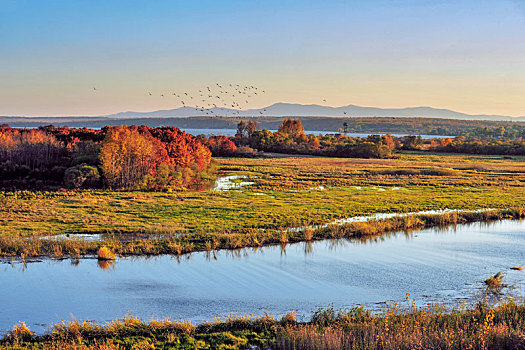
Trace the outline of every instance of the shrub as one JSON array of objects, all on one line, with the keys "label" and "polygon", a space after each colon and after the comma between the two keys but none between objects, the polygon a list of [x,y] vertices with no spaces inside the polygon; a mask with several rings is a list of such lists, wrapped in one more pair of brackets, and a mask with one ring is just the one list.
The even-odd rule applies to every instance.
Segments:
[{"label": "shrub", "polygon": [[20,322],[19,324],[14,326],[12,330],[11,330],[5,335],[4,340],[6,340],[12,342],[30,341],[33,338],[34,334],[25,323],[26,322]]},{"label": "shrub", "polygon": [[99,172],[97,168],[86,164],[81,164],[69,168],[65,170],[64,175],[64,181],[65,185],[69,188],[94,187],[98,187],[100,184],[100,177]]},{"label": "shrub", "polygon": [[102,246],[98,251],[97,256],[98,260],[114,260],[116,257],[115,253],[109,248],[105,246]]}]

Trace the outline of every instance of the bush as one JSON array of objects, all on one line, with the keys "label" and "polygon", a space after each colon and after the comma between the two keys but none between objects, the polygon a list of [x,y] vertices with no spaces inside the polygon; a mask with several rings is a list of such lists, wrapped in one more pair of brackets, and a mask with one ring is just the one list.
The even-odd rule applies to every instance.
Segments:
[{"label": "bush", "polygon": [[98,260],[114,260],[116,257],[115,253],[109,248],[105,246],[102,246],[98,251],[97,256]]},{"label": "bush", "polygon": [[97,168],[86,164],[81,164],[69,168],[65,170],[64,175],[64,182],[66,186],[70,188],[93,187],[98,187],[100,184],[100,176],[99,172]]},{"label": "bush", "polygon": [[22,342],[29,341],[33,338],[34,334],[25,323],[26,322],[20,322],[19,324],[14,326],[12,330],[11,330],[5,335],[4,340],[6,340],[10,342]]}]

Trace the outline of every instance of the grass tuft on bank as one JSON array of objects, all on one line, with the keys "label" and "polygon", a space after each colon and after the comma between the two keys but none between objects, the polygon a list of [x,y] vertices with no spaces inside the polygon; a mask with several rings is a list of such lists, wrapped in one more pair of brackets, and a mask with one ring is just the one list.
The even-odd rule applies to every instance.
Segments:
[{"label": "grass tuft on bank", "polygon": [[360,306],[349,310],[322,309],[317,311],[308,322],[297,322],[295,315],[288,314],[279,319],[270,316],[256,317],[230,317],[196,325],[186,322],[178,322],[167,319],[147,322],[131,317],[116,320],[104,325],[86,321],[63,322],[52,327],[50,331],[42,335],[35,335],[23,324],[15,327],[0,342],[1,349],[153,349],[375,349],[522,349],[525,345],[525,304],[511,300],[492,306],[481,303],[470,309],[463,308],[447,310],[437,305],[419,308],[407,298],[407,302],[402,305],[394,304],[376,315]]}]

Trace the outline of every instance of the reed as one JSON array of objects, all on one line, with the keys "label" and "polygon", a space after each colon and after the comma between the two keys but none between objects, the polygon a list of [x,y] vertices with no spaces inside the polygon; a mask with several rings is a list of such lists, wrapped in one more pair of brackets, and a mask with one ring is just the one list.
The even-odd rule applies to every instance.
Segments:
[{"label": "reed", "polygon": [[394,304],[380,313],[371,313],[360,306],[346,311],[330,308],[317,311],[308,322],[297,322],[295,313],[290,313],[278,320],[270,316],[232,316],[196,325],[186,322],[179,322],[168,319],[144,321],[134,317],[118,319],[103,325],[88,321],[63,322],[53,325],[50,331],[42,335],[35,335],[23,323],[17,326],[0,340],[0,349],[22,348],[89,349],[102,349],[115,348],[124,349],[149,348],[169,348],[192,349],[196,348],[233,349],[370,349],[519,349],[525,348],[525,304],[510,300],[495,305],[479,304],[473,308],[446,309],[437,305],[419,308],[407,298],[405,305]]},{"label": "reed", "polygon": [[365,222],[354,222],[338,225],[331,225],[321,228],[307,227],[302,230],[287,230],[283,228],[270,230],[250,229],[243,233],[217,232],[203,232],[190,235],[175,236],[171,235],[150,239],[141,239],[125,241],[120,241],[111,235],[99,242],[73,239],[44,239],[40,237],[29,238],[0,236],[0,256],[24,259],[34,257],[46,256],[56,258],[90,256],[96,256],[102,259],[114,259],[116,254],[123,256],[152,255],[168,254],[181,255],[193,252],[226,249],[236,249],[248,247],[259,247],[264,245],[285,244],[306,241],[346,238],[351,239],[368,239],[385,234],[402,231],[408,231],[439,226],[443,226],[476,222],[487,222],[503,219],[525,219],[525,210],[520,207],[478,212],[460,212],[431,215],[414,215],[397,217],[381,220],[372,220]]},{"label": "reed", "polygon": [[499,272],[492,276],[491,276],[484,281],[484,283],[490,291],[496,292],[499,291],[505,286],[503,282],[504,278],[504,275],[500,272]]}]

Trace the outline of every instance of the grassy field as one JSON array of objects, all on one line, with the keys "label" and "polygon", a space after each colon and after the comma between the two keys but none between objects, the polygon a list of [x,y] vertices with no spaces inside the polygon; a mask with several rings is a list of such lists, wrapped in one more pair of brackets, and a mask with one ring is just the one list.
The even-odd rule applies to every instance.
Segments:
[{"label": "grassy field", "polygon": [[0,349],[212,349],[444,349],[525,349],[525,305],[510,301],[494,306],[479,305],[474,309],[459,309],[447,311],[437,306],[419,308],[409,302],[408,295],[406,305],[392,305],[379,314],[372,314],[360,307],[345,311],[329,309],[320,310],[313,315],[311,321],[302,323],[296,321],[295,314],[291,313],[278,320],[270,316],[230,318],[196,325],[168,320],[153,320],[147,323],[135,318],[116,320],[106,325],[77,321],[54,325],[50,332],[37,337],[23,324],[18,325],[0,341]]},{"label": "grassy field", "polygon": [[[243,159],[233,158],[216,159],[220,175],[241,175],[254,184],[237,190],[172,193],[95,191],[65,192],[0,192],[0,255],[38,255],[34,249],[22,251],[18,248],[36,236],[63,234],[100,233],[119,241],[131,234],[143,238],[158,234],[174,237],[180,233],[187,234],[182,245],[171,250],[185,252],[188,246],[204,245],[210,249],[224,247],[236,247],[235,243],[224,244],[212,242],[211,236],[249,236],[253,246],[262,243],[258,239],[285,228],[324,224],[336,219],[380,213],[400,213],[442,209],[476,209],[487,208],[520,210],[525,201],[525,157],[480,156],[404,153],[399,158],[386,160],[294,157]],[[69,252],[76,249],[82,254],[85,250],[82,244],[68,248],[65,242],[63,249]],[[138,251],[153,253],[167,250],[151,249]],[[287,242],[288,238],[282,237],[276,241]],[[266,243],[275,243],[275,239],[266,239]]]}]

